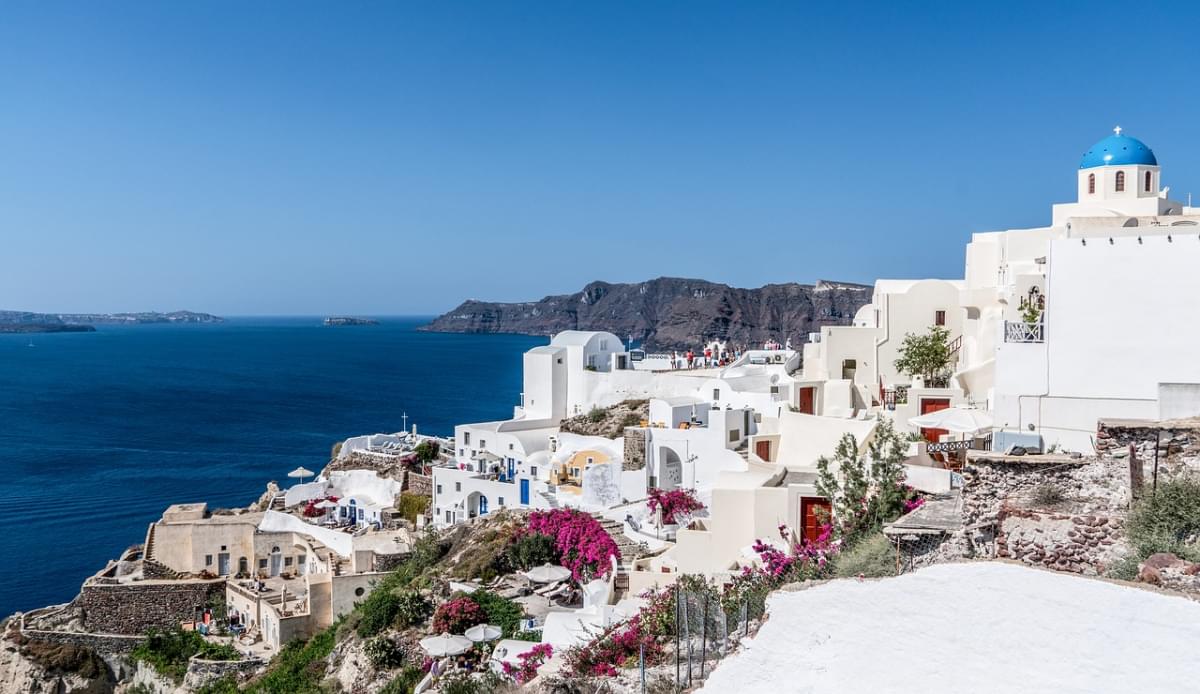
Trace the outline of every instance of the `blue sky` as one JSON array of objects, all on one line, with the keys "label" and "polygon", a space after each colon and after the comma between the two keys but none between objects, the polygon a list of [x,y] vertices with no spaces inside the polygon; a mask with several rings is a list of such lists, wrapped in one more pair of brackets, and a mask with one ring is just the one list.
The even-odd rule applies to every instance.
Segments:
[{"label": "blue sky", "polygon": [[696,277],[742,286],[791,281],[961,275],[963,246],[972,231],[1048,224],[1050,203],[1072,198],[1079,156],[1118,123],[1154,149],[1177,198],[1200,189],[1194,80],[1200,59],[1189,33],[1200,17],[1195,5],[1076,3],[775,3],[517,2],[495,3],[72,3],[5,3],[0,14],[0,307],[47,311],[202,310],[226,314],[436,313],[465,299],[524,300],[577,290],[589,280],[634,281],[662,275]]}]

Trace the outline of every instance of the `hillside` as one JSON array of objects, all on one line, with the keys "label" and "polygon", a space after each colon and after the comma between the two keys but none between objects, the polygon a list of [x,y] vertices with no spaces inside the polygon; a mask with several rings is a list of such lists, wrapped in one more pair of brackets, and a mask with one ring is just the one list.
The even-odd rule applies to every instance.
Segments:
[{"label": "hillside", "polygon": [[860,307],[871,300],[870,286],[824,281],[811,285],[788,283],[745,289],[696,279],[660,278],[637,284],[588,283],[579,293],[546,297],[536,302],[500,303],[469,300],[421,328],[428,331],[467,333],[513,333],[548,336],[564,330],[607,330],[625,339],[632,336],[650,350],[687,349],[709,339],[729,340],[738,345],[758,345],[769,339],[799,343],[823,325],[847,325]]},{"label": "hillside", "polygon": [[124,325],[175,323],[206,323],[223,322],[223,318],[211,314],[186,311],[176,311],[168,313],[148,312],[104,314],[52,314],[5,310],[0,310],[0,332],[78,332],[93,331],[96,324]]}]

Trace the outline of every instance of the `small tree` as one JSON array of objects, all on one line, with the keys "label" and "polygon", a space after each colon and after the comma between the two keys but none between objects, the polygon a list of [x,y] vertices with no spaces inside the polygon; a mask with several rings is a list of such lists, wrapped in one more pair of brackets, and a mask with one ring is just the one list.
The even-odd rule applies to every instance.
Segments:
[{"label": "small tree", "polygon": [[[903,485],[903,462],[907,448],[890,420],[881,420],[865,456],[859,456],[857,439],[849,433],[843,436],[834,453],[833,460],[822,456],[818,461],[818,477],[815,484],[818,494],[831,500],[833,530],[846,549],[864,537],[881,530],[883,525],[903,515],[908,492]],[[838,474],[830,468],[835,460],[838,466]]]},{"label": "small tree", "polygon": [[899,358],[895,360],[894,365],[900,371],[911,376],[921,376],[929,386],[945,382],[951,366],[951,353],[948,340],[949,331],[941,326],[932,326],[927,334],[923,335],[906,334],[901,345]]},{"label": "small tree", "polygon": [[416,456],[418,462],[424,465],[432,462],[437,459],[440,451],[440,446],[437,442],[426,439],[420,442],[413,450]]}]

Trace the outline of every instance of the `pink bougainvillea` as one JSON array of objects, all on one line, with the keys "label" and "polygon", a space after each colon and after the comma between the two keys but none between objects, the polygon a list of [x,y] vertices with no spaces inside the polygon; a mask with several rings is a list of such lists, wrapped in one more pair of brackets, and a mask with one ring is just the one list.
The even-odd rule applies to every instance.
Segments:
[{"label": "pink bougainvillea", "polygon": [[[788,580],[800,580],[818,575],[824,570],[839,548],[839,543],[831,540],[833,529],[830,524],[821,525],[821,531],[815,541],[804,539],[791,547],[791,551],[787,552],[774,545],[758,540],[753,544],[753,549],[759,556],[762,566],[760,570],[767,578],[774,582],[784,582]],[[748,567],[743,570],[744,576],[755,572]],[[786,527],[780,526],[780,534],[786,537]]]},{"label": "pink bougainvillea", "polygon": [[675,590],[668,589],[658,592],[647,592],[640,596],[648,601],[639,613],[626,622],[609,627],[586,644],[572,648],[565,654],[565,669],[573,674],[581,677],[598,676],[616,676],[618,668],[636,665],[637,658],[644,653],[647,665],[653,665],[661,661],[664,653],[662,645],[674,632]]},{"label": "pink bougainvillea", "polygon": [[480,605],[469,597],[458,597],[445,602],[438,606],[432,619],[433,630],[438,633],[462,634],[467,628],[486,622],[486,613]]},{"label": "pink bougainvillea", "polygon": [[553,649],[550,643],[540,643],[528,651],[517,656],[519,664],[514,666],[508,662],[502,662],[503,671],[506,675],[513,678],[518,684],[525,684],[535,678],[541,665],[553,655]]},{"label": "pink bougainvillea", "polygon": [[573,579],[580,583],[594,577],[605,575],[610,569],[612,558],[619,558],[619,550],[615,542],[596,519],[585,513],[571,509],[556,509],[549,511],[536,511],[530,515],[528,526],[530,532],[548,536],[554,540],[556,550],[559,554],[561,565],[571,570]]},{"label": "pink bougainvillea", "polygon": [[324,515],[327,511],[322,508],[318,508],[316,505],[326,500],[333,502],[337,502],[339,497],[333,496],[325,496],[327,497],[311,499],[307,501],[302,512],[303,516],[308,518],[312,518]]},{"label": "pink bougainvillea", "polygon": [[649,497],[647,503],[647,507],[651,514],[655,513],[661,505],[663,523],[672,524],[677,523],[677,516],[701,510],[706,507],[696,497],[692,490],[682,489],[677,489],[665,492],[659,489],[655,488],[649,491]]}]

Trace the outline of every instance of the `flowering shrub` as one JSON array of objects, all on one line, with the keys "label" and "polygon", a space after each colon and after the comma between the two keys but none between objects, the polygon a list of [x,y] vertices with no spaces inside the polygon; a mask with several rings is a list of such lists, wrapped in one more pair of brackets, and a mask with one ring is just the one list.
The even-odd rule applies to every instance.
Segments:
[{"label": "flowering shrub", "polygon": [[302,512],[303,516],[309,518],[318,517],[325,514],[325,509],[317,508],[317,504],[326,500],[337,503],[338,497],[332,496],[327,496],[322,498],[311,499],[307,501]]},{"label": "flowering shrub", "polygon": [[462,634],[466,629],[485,622],[487,618],[484,609],[477,603],[469,597],[458,597],[441,604],[435,611],[432,622],[433,630],[437,633],[443,633]]},{"label": "flowering shrub", "polygon": [[659,489],[655,488],[649,491],[649,498],[646,506],[653,515],[661,505],[662,509],[663,524],[674,524],[680,516],[701,510],[706,507],[696,497],[692,490],[682,489],[677,489],[665,492]]},{"label": "flowering shrub", "polygon": [[552,656],[553,648],[549,643],[539,643],[529,651],[518,655],[519,665],[514,666],[507,662],[503,662],[502,666],[505,674],[513,679],[519,684],[524,684],[535,678],[538,670],[543,663]]},{"label": "flowering shrub", "polygon": [[675,634],[675,591],[668,589],[658,593],[648,592],[642,595],[648,602],[639,613],[626,622],[610,627],[583,646],[577,646],[568,651],[565,657],[565,666],[568,672],[580,677],[601,676],[615,676],[619,667],[634,666],[643,648],[647,664],[652,665],[660,661],[663,655],[662,643]]},{"label": "flowering shrub", "polygon": [[561,565],[571,570],[573,579],[581,583],[593,577],[606,575],[610,568],[611,558],[619,558],[619,550],[615,542],[596,519],[585,513],[571,509],[557,509],[549,511],[536,511],[529,516],[528,531],[553,538]]}]

